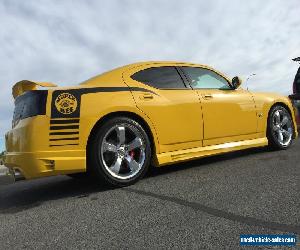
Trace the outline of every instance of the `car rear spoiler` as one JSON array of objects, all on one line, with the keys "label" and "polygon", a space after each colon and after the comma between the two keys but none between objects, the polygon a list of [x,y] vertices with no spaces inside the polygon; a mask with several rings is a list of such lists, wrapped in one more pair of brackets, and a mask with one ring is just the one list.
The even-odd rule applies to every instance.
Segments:
[{"label": "car rear spoiler", "polygon": [[34,90],[36,90],[38,86],[43,87],[56,87],[58,86],[52,83],[46,82],[35,82],[27,80],[23,80],[18,82],[13,86],[12,90],[12,94],[14,98],[16,98],[22,94],[27,91]]}]

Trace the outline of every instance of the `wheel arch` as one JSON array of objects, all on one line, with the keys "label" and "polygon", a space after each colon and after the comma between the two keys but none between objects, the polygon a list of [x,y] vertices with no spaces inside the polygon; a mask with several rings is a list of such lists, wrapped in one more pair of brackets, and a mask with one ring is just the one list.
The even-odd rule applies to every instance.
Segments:
[{"label": "wheel arch", "polygon": [[123,116],[121,117],[126,117],[134,120],[140,124],[143,128],[149,137],[149,138],[151,145],[152,152],[152,156],[153,160],[156,155],[158,144],[158,143],[155,132],[154,130],[153,132],[150,126],[144,118],[137,114],[133,112],[127,111],[117,111],[115,112],[109,113],[105,115],[98,119],[98,120],[94,125],[91,130],[88,136],[86,146],[86,152],[88,152],[91,139],[92,139],[98,129],[107,121],[113,118]]},{"label": "wheel arch", "polygon": [[281,101],[275,101],[270,107],[268,112],[267,123],[267,129],[268,131],[268,127],[269,121],[270,113],[273,107],[277,106],[281,106],[285,108],[289,113],[293,121],[293,125],[294,129],[293,134],[293,139],[295,139],[296,135],[295,124],[294,120],[294,116],[290,107],[285,102]]}]

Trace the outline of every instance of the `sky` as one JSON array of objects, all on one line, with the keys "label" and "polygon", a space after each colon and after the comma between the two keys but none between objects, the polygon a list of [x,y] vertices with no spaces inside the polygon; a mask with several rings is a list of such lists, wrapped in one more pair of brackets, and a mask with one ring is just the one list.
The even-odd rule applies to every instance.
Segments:
[{"label": "sky", "polygon": [[[286,95],[292,92],[292,82],[298,66],[291,59],[300,55],[300,0],[253,0],[249,1],[231,0],[191,0],[187,1],[163,0],[76,0],[52,1],[30,0],[23,1],[15,0],[0,0],[0,146],[0,151],[4,150],[4,133],[11,128],[11,122],[14,106],[11,89],[15,82],[26,79],[28,80],[54,82],[62,86],[74,85],[112,68],[139,61],[160,60],[184,61],[210,65],[231,77],[238,75],[244,79],[244,87],[252,91],[265,91],[276,92]],[[245,82],[248,76],[253,73],[257,74]]]}]

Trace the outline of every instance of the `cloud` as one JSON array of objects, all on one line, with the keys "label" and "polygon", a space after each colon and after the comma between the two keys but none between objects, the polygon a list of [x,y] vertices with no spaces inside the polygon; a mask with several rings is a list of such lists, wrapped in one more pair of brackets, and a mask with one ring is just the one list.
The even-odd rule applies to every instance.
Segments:
[{"label": "cloud", "polygon": [[0,85],[3,89],[0,93],[0,134],[9,129],[13,108],[13,101],[11,97],[11,85],[22,79],[54,82],[64,86],[80,82],[109,69],[136,61],[159,60],[175,60],[209,64],[231,76],[238,74],[245,78],[248,74],[257,73],[255,77],[251,78],[247,84],[250,90],[273,91],[287,94],[291,92],[291,85],[297,66],[289,60],[300,55],[299,37],[300,31],[299,19],[300,6],[298,0],[247,1],[171,1],[136,1],[115,1],[109,0],[95,1],[35,1],[31,0],[23,1],[9,0],[0,2],[0,59]]}]

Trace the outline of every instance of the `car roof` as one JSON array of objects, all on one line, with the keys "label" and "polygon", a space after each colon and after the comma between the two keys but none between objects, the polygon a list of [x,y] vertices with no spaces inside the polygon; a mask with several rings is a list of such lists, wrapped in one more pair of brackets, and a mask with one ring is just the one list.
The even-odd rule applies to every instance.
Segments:
[{"label": "car roof", "polygon": [[173,61],[148,61],[144,62],[139,62],[130,64],[116,68],[98,75],[87,80],[79,84],[82,85],[94,85],[101,82],[116,82],[122,80],[123,74],[126,71],[136,67],[155,66],[161,65],[168,66],[183,66],[202,67],[207,68],[212,70],[229,80],[223,73],[219,72],[207,65],[183,62]]}]

